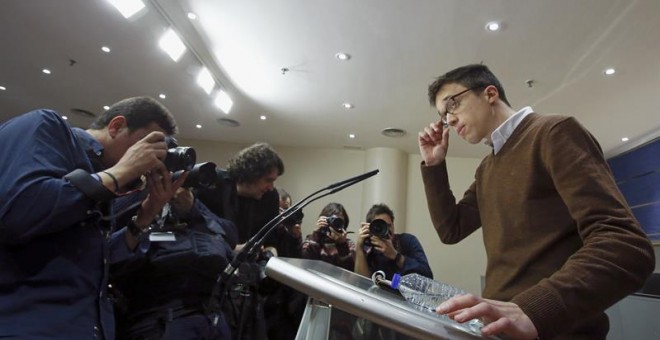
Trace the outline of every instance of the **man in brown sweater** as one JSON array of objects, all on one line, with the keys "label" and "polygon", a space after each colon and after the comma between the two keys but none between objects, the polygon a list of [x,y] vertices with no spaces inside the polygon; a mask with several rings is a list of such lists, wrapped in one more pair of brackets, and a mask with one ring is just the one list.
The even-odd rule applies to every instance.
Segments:
[{"label": "man in brown sweater", "polygon": [[[423,162],[421,166],[428,206],[435,229],[443,243],[455,244],[481,227],[487,255],[486,281],[482,297],[467,295],[452,298],[436,308],[438,313],[447,314],[459,323],[480,317],[486,324],[482,331],[484,335],[503,335],[514,338],[536,338],[605,339],[610,326],[604,310],[622,298],[640,288],[655,267],[653,249],[615,184],[599,145],[592,135],[572,117],[540,115],[528,107],[516,112],[510,106],[500,83],[485,65],[467,65],[440,76],[429,88],[429,98],[440,114],[442,120],[431,124],[419,133],[418,141]],[[458,202],[450,190],[445,159],[448,150],[449,126],[454,127],[457,134],[470,143],[484,141],[493,148],[477,169],[474,182]]]}]

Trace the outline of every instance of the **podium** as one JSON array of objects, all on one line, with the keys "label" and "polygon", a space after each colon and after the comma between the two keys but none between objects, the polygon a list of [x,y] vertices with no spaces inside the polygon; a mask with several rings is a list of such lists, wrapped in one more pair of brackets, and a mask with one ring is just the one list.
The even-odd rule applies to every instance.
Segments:
[{"label": "podium", "polygon": [[328,339],[333,333],[340,332],[345,333],[338,338],[362,339],[483,339],[483,337],[473,334],[465,324],[459,324],[447,317],[422,308],[407,301],[400,294],[376,286],[370,279],[322,261],[273,257],[267,262],[266,275],[309,296],[296,339]]}]

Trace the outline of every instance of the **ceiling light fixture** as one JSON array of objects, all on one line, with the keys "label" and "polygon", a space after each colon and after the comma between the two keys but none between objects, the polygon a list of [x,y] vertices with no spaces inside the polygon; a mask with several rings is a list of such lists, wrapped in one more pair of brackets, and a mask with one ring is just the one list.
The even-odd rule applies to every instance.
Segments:
[{"label": "ceiling light fixture", "polygon": [[261,120],[265,120],[268,118],[264,115],[261,115],[260,118]]},{"label": "ceiling light fixture", "polygon": [[346,102],[342,104],[342,106],[343,108],[348,110],[349,109],[355,108],[354,107],[354,105],[350,103]]},{"label": "ceiling light fixture", "polygon": [[603,73],[608,76],[611,75],[615,74],[616,70],[613,68],[609,68],[605,69]]},{"label": "ceiling light fixture", "polygon": [[197,129],[201,129],[202,127],[202,125],[198,124],[196,126]]},{"label": "ceiling light fixture", "polygon": [[183,54],[186,50],[186,47],[174,30],[170,28],[164,33],[159,42],[159,47],[169,55],[172,60],[178,61]]},{"label": "ceiling light fixture", "polygon": [[187,15],[187,17],[191,20],[195,20],[197,19],[197,15],[196,14],[192,12],[188,12]]},{"label": "ceiling light fixture", "polygon": [[355,139],[356,137],[356,135],[352,133],[350,134],[349,135],[350,140],[351,139]]},{"label": "ceiling light fixture", "polygon": [[207,68],[203,67],[200,71],[196,79],[197,84],[209,95],[215,86],[215,82],[211,74]]},{"label": "ceiling light fixture", "polygon": [[110,107],[106,105],[107,106],[103,106],[104,110],[108,110]]},{"label": "ceiling light fixture", "polygon": [[166,99],[166,95],[162,93],[160,95],[159,93],[159,98],[164,99]]},{"label": "ceiling light fixture", "polygon": [[112,50],[108,47],[107,46],[103,46],[101,49],[103,52],[108,53]]},{"label": "ceiling light fixture", "polygon": [[0,86],[0,90],[5,91],[6,89],[6,87],[2,86]]},{"label": "ceiling light fixture", "polygon": [[221,109],[225,114],[229,113],[233,105],[233,101],[225,91],[221,89],[217,94],[215,100],[215,105]]},{"label": "ceiling light fixture", "polygon": [[487,31],[494,32],[500,30],[501,26],[499,22],[494,21],[486,24],[485,28]]},{"label": "ceiling light fixture", "polygon": [[108,0],[125,18],[129,18],[140,11],[145,7],[144,3],[140,0]]},{"label": "ceiling light fixture", "polygon": [[48,69],[44,69],[41,71],[45,74],[51,74],[51,71]]},{"label": "ceiling light fixture", "polygon": [[625,137],[621,138],[622,143],[623,142],[625,142],[629,141],[629,138],[628,137]]},{"label": "ceiling light fixture", "polygon": [[346,61],[350,59],[351,59],[351,55],[348,54],[343,52],[340,52],[335,54],[335,58],[336,58],[341,61]]}]

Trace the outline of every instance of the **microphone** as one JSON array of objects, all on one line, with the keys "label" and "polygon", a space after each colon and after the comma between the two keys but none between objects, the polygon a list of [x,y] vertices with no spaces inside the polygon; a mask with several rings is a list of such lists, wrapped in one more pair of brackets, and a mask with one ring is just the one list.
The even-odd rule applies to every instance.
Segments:
[{"label": "microphone", "polygon": [[[225,296],[225,291],[229,288],[234,273],[245,260],[254,255],[266,238],[275,230],[275,226],[279,225],[283,221],[307,205],[323,197],[337,192],[364,180],[377,174],[380,170],[376,169],[369,172],[335,183],[314,192],[297,203],[276,216],[268,222],[254,235],[245,243],[243,247],[234,258],[219,275],[214,286],[209,305],[214,309],[220,312]],[[220,314],[216,312],[212,322],[215,326],[219,322]],[[224,289],[220,288],[224,282]],[[221,295],[220,299],[217,298],[220,293]]]}]

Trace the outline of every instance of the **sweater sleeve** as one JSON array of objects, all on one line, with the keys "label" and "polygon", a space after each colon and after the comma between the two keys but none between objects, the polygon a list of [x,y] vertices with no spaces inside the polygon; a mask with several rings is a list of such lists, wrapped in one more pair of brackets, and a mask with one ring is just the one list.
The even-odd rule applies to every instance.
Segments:
[{"label": "sweater sleeve", "polygon": [[555,187],[576,224],[583,246],[567,260],[559,271],[511,299],[531,318],[539,333],[540,338],[551,338],[561,329],[571,329],[581,322],[591,319],[622,298],[640,288],[653,270],[655,265],[652,245],[641,229],[617,187],[597,142],[574,118],[567,118],[550,127],[541,143],[541,156],[545,169],[553,181]]},{"label": "sweater sleeve", "polygon": [[455,244],[467,237],[481,226],[481,223],[477,201],[476,192],[476,182],[474,182],[464,194],[463,198],[457,203],[455,197],[450,189],[446,161],[436,166],[427,166],[422,163],[421,168],[428,208],[434,228],[443,243],[450,244]]}]

